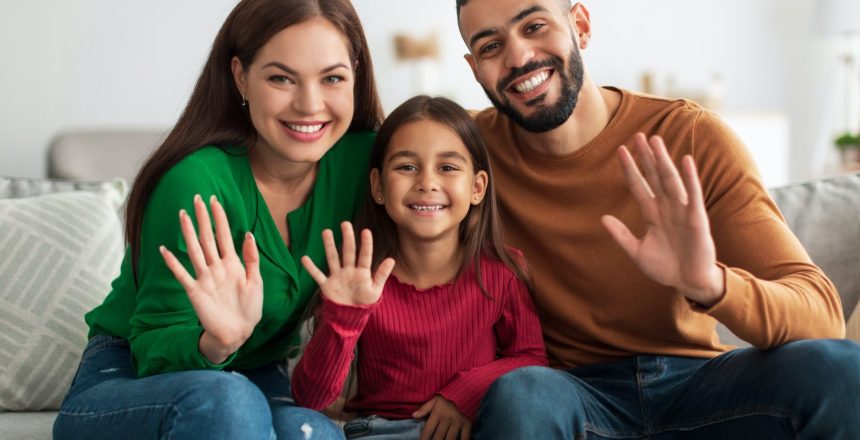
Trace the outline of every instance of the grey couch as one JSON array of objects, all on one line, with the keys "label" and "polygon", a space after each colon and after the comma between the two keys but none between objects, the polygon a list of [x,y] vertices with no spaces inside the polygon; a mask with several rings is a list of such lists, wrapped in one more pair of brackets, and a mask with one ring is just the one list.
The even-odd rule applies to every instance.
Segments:
[{"label": "grey couch", "polygon": [[[853,174],[773,189],[772,193],[788,223],[807,249],[815,262],[826,272],[836,285],[842,297],[846,318],[853,316],[860,329],[860,310],[854,313],[860,299],[860,265],[857,261],[860,249],[860,174]],[[0,412],[0,439],[50,439],[52,425],[57,412],[46,411],[42,412]],[[143,142],[138,144],[137,149],[125,153],[138,160],[143,157],[151,146],[151,137],[143,136]],[[20,186],[17,194],[12,194],[13,190],[0,179],[0,198],[13,195],[22,196]],[[720,337],[725,341],[745,345],[722,327]],[[67,190],[81,189],[73,185],[66,185]]]}]

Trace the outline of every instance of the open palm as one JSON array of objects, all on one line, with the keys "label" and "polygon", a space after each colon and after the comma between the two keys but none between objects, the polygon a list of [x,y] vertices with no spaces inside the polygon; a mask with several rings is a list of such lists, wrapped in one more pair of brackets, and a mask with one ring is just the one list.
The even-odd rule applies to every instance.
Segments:
[{"label": "open palm", "polygon": [[721,296],[724,288],[722,273],[716,263],[716,253],[703,200],[701,186],[692,158],[686,155],[682,161],[683,179],[669,157],[662,139],[656,136],[648,140],[640,132],[635,140],[639,161],[645,173],[644,178],[627,148],[622,146],[619,150],[619,156],[629,188],[638,202],[646,228],[643,238],[636,238],[621,221],[612,216],[603,216],[603,223],[615,240],[633,260],[644,274],[658,283],[673,287],[691,300],[704,305],[714,304]]},{"label": "open palm", "polygon": [[226,215],[222,206],[213,196],[210,202],[215,223],[215,235],[212,230],[209,216],[205,205],[199,195],[195,197],[194,205],[199,232],[199,240],[190,218],[184,210],[180,212],[180,225],[196,278],[190,275],[184,267],[170,251],[162,247],[162,254],[167,265],[185,290],[203,328],[206,337],[217,343],[228,354],[237,349],[249,338],[254,328],[261,318],[263,298],[263,284],[259,271],[259,258],[255,241],[250,233],[246,234],[242,249],[245,266],[235,251]]},{"label": "open palm", "polygon": [[375,274],[371,275],[373,245],[371,232],[365,229],[361,233],[361,247],[356,260],[356,246],[355,235],[351,223],[345,221],[341,226],[343,241],[343,260],[339,258],[332,231],[328,229],[324,230],[322,234],[323,242],[330,273],[327,277],[306,255],[302,259],[302,264],[320,287],[323,295],[328,299],[336,303],[346,305],[366,305],[376,303],[381,296],[384,285],[394,266],[394,260],[390,258],[385,259],[378,267]]}]

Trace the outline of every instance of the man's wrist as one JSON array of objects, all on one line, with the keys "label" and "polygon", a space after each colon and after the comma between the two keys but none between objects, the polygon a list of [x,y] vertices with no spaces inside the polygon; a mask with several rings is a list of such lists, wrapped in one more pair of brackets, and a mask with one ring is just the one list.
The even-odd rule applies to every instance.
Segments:
[{"label": "man's wrist", "polygon": [[712,268],[709,286],[695,293],[685,294],[685,297],[694,305],[702,308],[707,309],[718,303],[725,295],[725,269],[718,265],[716,265]]}]

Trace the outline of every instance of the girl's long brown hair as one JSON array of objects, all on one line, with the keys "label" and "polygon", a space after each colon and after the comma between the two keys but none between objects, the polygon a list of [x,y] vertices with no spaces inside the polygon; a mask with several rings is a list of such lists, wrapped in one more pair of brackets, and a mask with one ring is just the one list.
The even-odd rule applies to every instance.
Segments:
[{"label": "girl's long brown hair", "polygon": [[[378,132],[370,159],[370,170],[377,169],[381,176],[390,141],[396,131],[405,124],[420,120],[431,120],[449,127],[462,141],[471,157],[475,173],[485,171],[488,176],[486,194],[481,204],[470,206],[468,213],[460,224],[459,231],[460,245],[463,249],[463,261],[457,276],[462,276],[467,269],[471,267],[483,293],[489,296],[481,277],[480,257],[496,258],[510,268],[532,290],[532,285],[523,260],[512,256],[506,247],[500,223],[491,167],[488,153],[477,127],[471,117],[461,106],[446,98],[421,95],[407,100],[389,115]],[[391,257],[397,259],[399,250],[397,228],[382,205],[376,204],[369,185],[364,206],[356,223],[362,228],[371,229],[374,239],[373,268],[377,267],[384,258]]]},{"label": "girl's long brown hair", "polygon": [[150,196],[162,176],[181,160],[204,146],[254,146],[257,135],[249,115],[241,105],[243,100],[235,84],[231,70],[231,59],[237,56],[245,70],[249,67],[258,51],[273,36],[285,28],[319,16],[325,18],[341,31],[350,45],[351,57],[355,74],[354,99],[354,112],[349,131],[376,130],[380,125],[383,115],[375,84],[371,59],[361,22],[349,0],[241,0],[225,21],[215,39],[209,56],[186,107],[176,124],[160,146],[150,155],[136,177],[128,200],[126,216],[126,238],[131,249],[132,265],[136,278],[143,214]]}]

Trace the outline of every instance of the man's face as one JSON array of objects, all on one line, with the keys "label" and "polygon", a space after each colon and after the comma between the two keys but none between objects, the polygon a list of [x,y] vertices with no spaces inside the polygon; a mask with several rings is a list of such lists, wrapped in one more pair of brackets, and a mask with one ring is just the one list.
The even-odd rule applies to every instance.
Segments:
[{"label": "man's face", "polygon": [[543,132],[551,130],[566,122],[576,106],[584,75],[583,65],[567,11],[555,0],[471,0],[460,10],[460,30],[471,54],[467,58],[477,79],[496,108],[504,113],[520,126],[531,132]]}]

